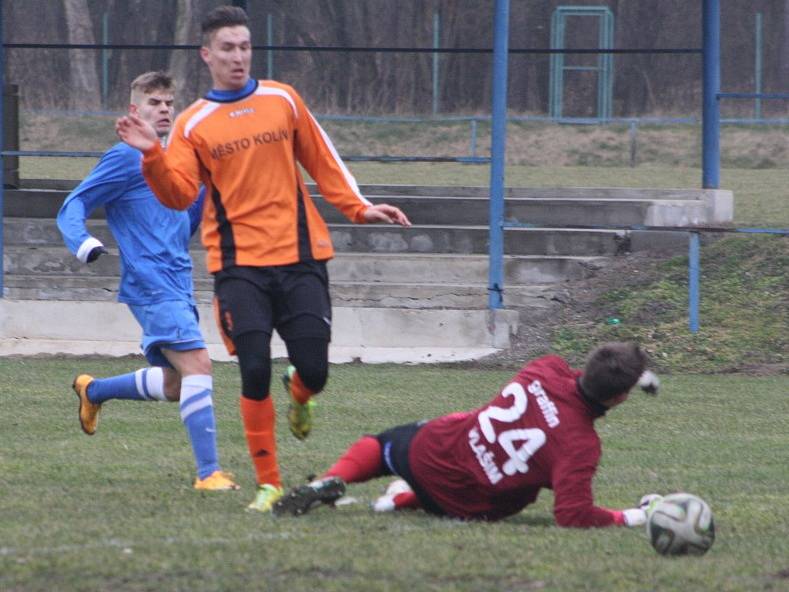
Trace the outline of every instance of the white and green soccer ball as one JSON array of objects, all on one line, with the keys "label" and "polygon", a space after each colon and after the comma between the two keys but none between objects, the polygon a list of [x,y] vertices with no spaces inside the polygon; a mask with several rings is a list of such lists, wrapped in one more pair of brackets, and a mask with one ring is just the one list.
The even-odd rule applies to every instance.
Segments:
[{"label": "white and green soccer ball", "polygon": [[647,534],[654,549],[661,555],[702,555],[709,550],[715,539],[715,531],[712,513],[708,504],[700,497],[687,493],[674,493],[666,496],[657,504],[647,520]]}]

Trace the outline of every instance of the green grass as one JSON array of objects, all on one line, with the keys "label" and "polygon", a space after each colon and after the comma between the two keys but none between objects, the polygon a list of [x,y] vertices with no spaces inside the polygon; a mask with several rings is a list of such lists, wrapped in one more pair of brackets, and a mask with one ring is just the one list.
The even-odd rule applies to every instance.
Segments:
[{"label": "green grass", "polygon": [[[730,236],[704,247],[700,261],[700,331],[693,335],[688,329],[688,257],[675,257],[641,272],[642,279],[623,278],[624,282],[603,292],[595,303],[597,316],[576,322],[558,322],[553,337],[553,348],[566,355],[579,355],[589,350],[593,344],[608,340],[636,340],[648,350],[659,367],[678,371],[711,372],[762,371],[787,371],[789,362],[789,237]],[[618,318],[621,324],[606,324],[607,318]]]},{"label": "green grass", "polygon": [[[251,515],[243,510],[253,491],[252,473],[237,414],[238,372],[234,364],[215,364],[215,400],[224,468],[234,471],[244,490],[225,494],[202,494],[191,490],[191,458],[176,407],[170,404],[111,402],[103,409],[98,433],[92,438],[80,433],[70,381],[77,370],[103,375],[133,370],[141,364],[140,359],[0,359],[4,416],[0,450],[0,590],[52,590],[360,590],[723,590],[787,589],[789,562],[789,492],[789,436],[785,422],[789,409],[787,377],[765,377],[676,375],[664,377],[663,393],[656,400],[637,394],[598,425],[605,451],[594,492],[599,503],[613,507],[631,506],[642,493],[688,490],[708,500],[716,518],[717,541],[705,557],[665,559],[654,552],[641,531],[619,528],[587,531],[559,529],[552,525],[550,491],[520,515],[496,524],[464,523],[430,517],[420,512],[391,515],[372,515],[366,504],[385,486],[385,480],[351,487],[350,493],[362,502],[334,510],[322,509],[298,519]],[[333,367],[329,387],[321,397],[317,427],[306,443],[294,441],[281,421],[280,458],[289,485],[327,467],[357,436],[403,422],[482,404],[511,376],[508,372],[454,368],[346,365]],[[277,391],[276,401],[282,418],[286,399]]]}]

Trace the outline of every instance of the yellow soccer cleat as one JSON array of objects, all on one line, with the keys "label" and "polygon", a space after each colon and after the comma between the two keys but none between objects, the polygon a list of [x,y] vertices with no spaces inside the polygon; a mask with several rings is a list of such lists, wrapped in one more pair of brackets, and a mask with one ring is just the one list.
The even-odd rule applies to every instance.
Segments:
[{"label": "yellow soccer cleat", "polygon": [[291,397],[291,401],[288,411],[288,418],[290,431],[297,439],[302,440],[306,439],[312,428],[314,403],[311,399],[304,404],[297,402],[293,397],[291,390],[291,382],[293,375],[296,371],[295,366],[289,365],[285,373],[282,378],[285,389]]},{"label": "yellow soccer cleat", "polygon": [[87,396],[87,388],[94,379],[91,375],[81,374],[75,378],[72,387],[79,399],[79,417],[81,428],[85,434],[92,435],[96,432],[98,420],[98,416],[101,409],[101,404],[92,403]]},{"label": "yellow soccer cleat", "polygon": [[300,404],[295,401],[291,401],[288,411],[288,420],[291,433],[299,440],[305,440],[312,429],[314,401],[310,400],[304,405]]},{"label": "yellow soccer cleat", "polygon": [[271,484],[262,484],[258,486],[255,498],[247,507],[247,509],[266,513],[271,512],[274,505],[284,496],[284,489]]},{"label": "yellow soccer cleat", "polygon": [[217,470],[204,479],[196,478],[194,485],[195,490],[214,491],[227,491],[240,489],[240,486],[233,481],[230,474],[219,470]]}]

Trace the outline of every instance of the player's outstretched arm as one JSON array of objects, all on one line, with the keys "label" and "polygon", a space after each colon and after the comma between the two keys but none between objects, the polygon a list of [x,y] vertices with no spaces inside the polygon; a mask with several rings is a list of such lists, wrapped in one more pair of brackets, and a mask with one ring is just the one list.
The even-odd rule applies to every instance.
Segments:
[{"label": "player's outstretched arm", "polygon": [[130,114],[116,119],[116,132],[120,139],[127,144],[143,152],[150,150],[159,141],[155,131],[151,125],[137,116]]},{"label": "player's outstretched arm", "polygon": [[642,497],[637,508],[627,509],[617,513],[617,524],[630,527],[635,527],[644,525],[648,520],[657,505],[664,497],[658,494],[647,494]]},{"label": "player's outstretched arm", "polygon": [[398,224],[405,227],[411,226],[411,223],[407,216],[397,207],[386,204],[378,204],[366,208],[363,213],[364,220],[369,223],[379,223]]}]

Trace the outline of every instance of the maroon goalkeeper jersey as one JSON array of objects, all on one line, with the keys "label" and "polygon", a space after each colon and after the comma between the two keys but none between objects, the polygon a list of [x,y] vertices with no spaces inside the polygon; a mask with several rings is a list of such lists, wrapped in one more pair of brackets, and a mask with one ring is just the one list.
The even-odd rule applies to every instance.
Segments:
[{"label": "maroon goalkeeper jersey", "polygon": [[592,481],[601,455],[601,444],[592,422],[602,411],[593,409],[580,393],[576,383],[581,372],[571,368],[563,358],[551,355],[538,359],[526,365],[500,393],[486,405],[473,411],[448,415],[429,421],[415,436],[410,447],[409,462],[414,478],[431,498],[449,515],[464,518],[495,520],[514,514],[536,500],[541,487],[555,490],[554,514],[557,525],[579,527],[606,526],[614,524],[615,512],[593,505]]}]

